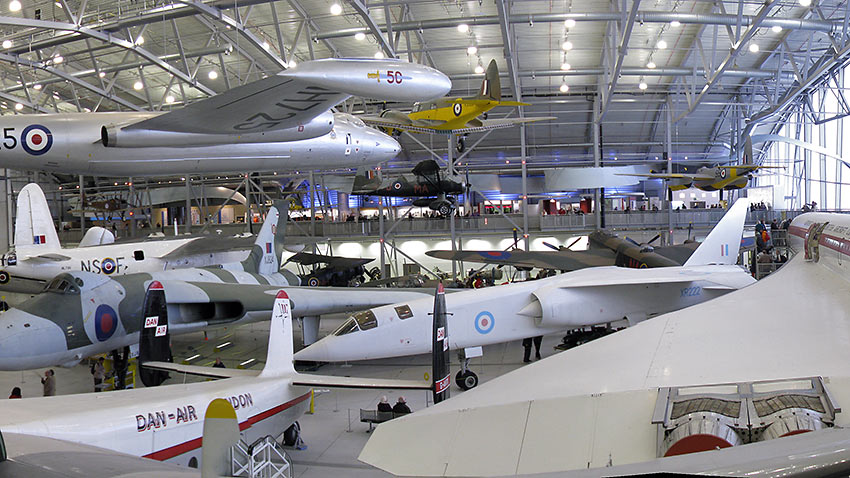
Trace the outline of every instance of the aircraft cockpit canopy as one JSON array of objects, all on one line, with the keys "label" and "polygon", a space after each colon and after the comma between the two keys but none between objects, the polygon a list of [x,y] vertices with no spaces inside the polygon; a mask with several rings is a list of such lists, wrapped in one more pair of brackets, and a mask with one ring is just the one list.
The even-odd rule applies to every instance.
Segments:
[{"label": "aircraft cockpit canopy", "polygon": [[45,292],[49,292],[67,295],[80,295],[80,286],[82,286],[82,282],[80,278],[75,278],[69,274],[62,274],[49,281],[45,288]]},{"label": "aircraft cockpit canopy", "polygon": [[333,332],[333,336],[340,336],[363,330],[371,329],[377,327],[377,319],[374,313],[370,310],[366,310],[355,314],[348,318],[337,330]]}]

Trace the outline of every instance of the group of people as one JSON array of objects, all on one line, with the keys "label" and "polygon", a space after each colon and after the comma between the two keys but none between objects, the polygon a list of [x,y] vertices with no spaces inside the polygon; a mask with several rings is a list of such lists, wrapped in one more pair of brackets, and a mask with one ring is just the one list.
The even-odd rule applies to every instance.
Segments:
[{"label": "group of people", "polygon": [[770,210],[770,205],[765,203],[764,201],[761,201],[757,203],[752,203],[750,206],[750,211],[766,210]]},{"label": "group of people", "polygon": [[407,404],[403,396],[399,396],[395,405],[390,405],[389,401],[387,396],[382,396],[379,403],[378,402],[377,411],[382,412],[392,412],[398,414],[402,414],[411,413],[411,410]]}]

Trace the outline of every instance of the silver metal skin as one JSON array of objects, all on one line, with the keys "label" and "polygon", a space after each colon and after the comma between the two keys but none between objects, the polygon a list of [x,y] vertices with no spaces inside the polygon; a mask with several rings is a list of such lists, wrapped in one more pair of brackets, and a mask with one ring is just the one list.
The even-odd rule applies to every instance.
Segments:
[{"label": "silver metal skin", "polygon": [[[102,126],[112,124],[124,124],[151,117],[152,113],[93,113],[87,114],[31,115],[8,116],[0,120],[0,167],[15,169],[112,176],[174,175],[193,173],[260,172],[294,169],[317,169],[374,165],[394,158],[400,151],[400,144],[389,136],[366,126],[359,120],[348,114],[334,112],[334,126],[330,133],[316,138],[282,142],[259,142],[177,147],[156,146],[131,148],[106,148],[100,140]],[[28,131],[31,143],[33,131],[49,131],[51,139],[40,139],[51,143],[44,152],[33,149],[33,144],[26,145],[30,150],[40,154],[33,154],[24,148],[26,140],[24,130],[34,127]]]}]

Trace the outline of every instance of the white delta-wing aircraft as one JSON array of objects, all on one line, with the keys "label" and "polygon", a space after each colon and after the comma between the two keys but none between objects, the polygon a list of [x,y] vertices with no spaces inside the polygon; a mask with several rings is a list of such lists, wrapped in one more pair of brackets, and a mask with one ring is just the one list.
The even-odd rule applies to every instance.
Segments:
[{"label": "white delta-wing aircraft", "polygon": [[[225,380],[118,391],[94,395],[81,394],[6,401],[0,421],[1,432],[44,437],[95,446],[128,454],[186,465],[192,458],[201,459],[203,412],[214,399],[222,398],[232,403],[243,438],[248,444],[265,435],[278,436],[289,427],[308,409],[311,387],[374,388],[435,390],[434,381],[383,379],[326,376],[296,373],[293,366],[293,338],[292,305],[286,292],[279,290],[274,298],[266,363],[261,371],[196,367],[167,363],[153,364],[160,370],[181,371]],[[170,326],[168,308],[163,284],[153,280],[146,290],[141,321],[140,362],[168,347]],[[448,372],[435,367],[434,377],[446,377]]]},{"label": "white delta-wing aircraft", "polygon": [[842,410],[850,401],[850,215],[810,212],[794,218],[788,230],[790,244],[798,253],[777,272],[749,287],[699,305],[662,316],[498,377],[473,390],[409,417],[380,425],[359,458],[394,474],[424,476],[485,476],[542,473],[534,476],[618,476],[649,472],[721,473],[726,476],[846,476],[850,467],[850,416]]},{"label": "white delta-wing aircraft", "polygon": [[189,173],[260,172],[284,170],[305,170],[376,165],[395,157],[400,150],[399,144],[389,136],[366,126],[362,121],[348,114],[329,112],[331,108],[353,95],[384,100],[419,101],[441,97],[451,89],[451,82],[445,74],[426,66],[397,60],[345,59],[324,59],[301,63],[296,67],[169,112],[113,112],[6,116],[0,123],[2,129],[0,167],[103,176],[175,175]]},{"label": "white delta-wing aircraft", "polygon": [[[458,386],[465,390],[477,386],[478,376],[468,369],[469,358],[480,356],[482,346],[626,319],[631,324],[665,313],[703,302],[751,284],[755,280],[743,269],[735,265],[737,258],[749,202],[744,197],[735,203],[683,266],[646,269],[621,268],[616,266],[587,268],[543,279],[481,289],[460,291],[447,296],[447,309],[451,316],[452,337],[449,343],[451,348],[462,351],[462,365],[455,378]],[[374,308],[354,314],[334,332],[295,354],[296,360],[327,362],[375,359],[429,353],[431,344],[428,339],[429,303],[426,298]]]},{"label": "white delta-wing aircraft", "polygon": [[224,237],[195,237],[156,241],[114,244],[114,234],[99,226],[88,229],[78,248],[63,248],[60,243],[44,193],[37,184],[31,183],[24,186],[18,194],[15,226],[14,249],[0,256],[0,291],[34,294],[43,290],[47,281],[63,272],[82,271],[111,276],[140,272],[152,272],[184,267],[199,267],[240,261],[248,255],[250,243],[240,240],[237,248],[231,249],[237,241]]}]

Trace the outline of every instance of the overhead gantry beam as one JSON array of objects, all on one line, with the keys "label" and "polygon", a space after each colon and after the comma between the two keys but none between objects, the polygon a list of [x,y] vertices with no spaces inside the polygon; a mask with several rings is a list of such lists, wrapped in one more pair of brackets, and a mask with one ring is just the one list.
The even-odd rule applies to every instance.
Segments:
[{"label": "overhead gantry beam", "polygon": [[616,87],[618,82],[625,58],[628,51],[628,46],[633,28],[640,4],[640,0],[633,0],[632,8],[627,18],[622,20],[620,40],[617,50],[617,58],[609,78],[606,89],[600,91],[602,101],[600,109],[595,119],[597,123],[601,122],[607,112]]},{"label": "overhead gantry beam", "polygon": [[[496,0],[496,5],[498,12],[499,22],[503,43],[504,56],[507,62],[508,72],[511,82],[512,93],[515,101],[522,101],[521,94],[521,90],[519,80],[517,60],[513,53],[512,29],[509,20],[509,8],[506,4],[506,0]],[[522,107],[520,107],[520,116],[522,116]]]},{"label": "overhead gantry beam", "polygon": [[731,51],[712,73],[696,98],[689,102],[688,108],[674,119],[674,123],[679,122],[695,110],[710,91],[719,81],[726,69],[730,67],[749,41],[756,33],[763,23],[773,8],[779,4],[781,0],[768,0],[762,7],[750,23],[748,28],[732,46]]},{"label": "overhead gantry beam", "polygon": [[[361,0],[350,0],[350,4],[359,14],[366,24],[369,30],[379,43],[387,56],[390,58],[396,58],[396,53],[389,41],[384,35],[381,29],[369,13],[368,8]],[[385,21],[385,30],[389,36],[391,33],[390,19],[388,17]]]}]

